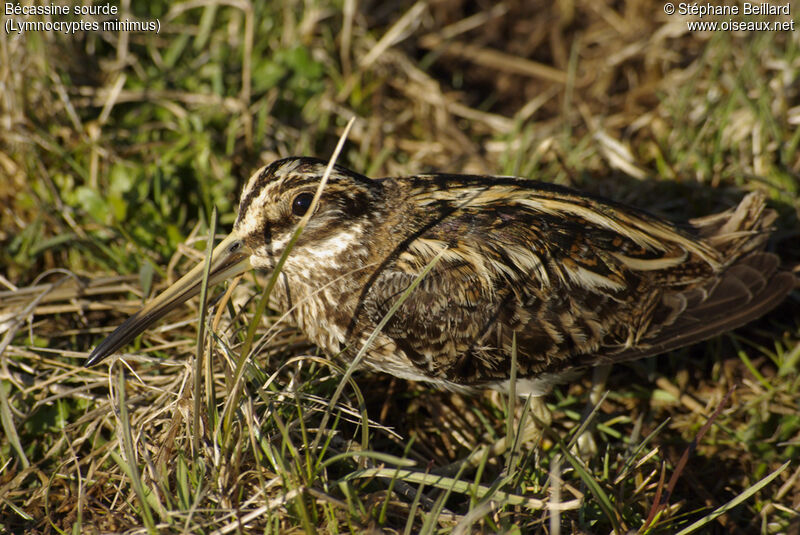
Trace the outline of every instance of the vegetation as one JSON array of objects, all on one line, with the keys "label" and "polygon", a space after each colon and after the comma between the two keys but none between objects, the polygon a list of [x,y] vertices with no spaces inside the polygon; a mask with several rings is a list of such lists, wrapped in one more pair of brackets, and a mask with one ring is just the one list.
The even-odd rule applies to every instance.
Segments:
[{"label": "vegetation", "polygon": [[[591,376],[561,387],[548,397],[553,419],[541,441],[521,441],[529,417],[522,402],[496,393],[468,397],[376,374],[358,373],[342,384],[342,366],[323,358],[288,322],[273,312],[255,314],[265,274],[249,275],[222,301],[213,290],[197,376],[198,299],[141,337],[125,359],[93,370],[81,366],[90,349],[153,293],[202,260],[215,206],[220,215],[217,229],[230,229],[241,185],[259,166],[289,154],[329,157],[348,119],[357,117],[339,162],[374,177],[432,170],[521,175],[589,190],[679,220],[724,209],[755,188],[767,192],[780,217],[771,246],[789,266],[800,262],[800,43],[795,32],[689,32],[684,18],[664,16],[662,4],[642,1],[504,2],[482,10],[463,0],[391,3],[317,0],[286,2],[200,2],[122,2],[119,20],[159,21],[159,32],[102,31],[103,15],[79,17],[101,23],[99,31],[0,33],[0,517],[0,531],[43,533],[89,532],[288,533],[297,532],[486,533],[798,533],[800,526],[800,300],[797,292],[763,320],[703,344],[612,370],[605,397],[590,402]],[[250,322],[258,322],[257,338],[241,376],[234,374]],[[80,20],[65,16],[26,20]]]}]

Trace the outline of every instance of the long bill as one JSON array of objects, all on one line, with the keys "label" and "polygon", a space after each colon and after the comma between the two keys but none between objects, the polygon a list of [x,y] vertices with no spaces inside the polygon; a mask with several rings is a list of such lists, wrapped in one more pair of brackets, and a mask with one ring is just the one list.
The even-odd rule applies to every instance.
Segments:
[{"label": "long bill", "polygon": [[[194,296],[200,293],[205,262],[201,262],[186,274],[124,322],[94,349],[85,363],[87,367],[95,365],[127,344],[168,313]],[[208,286],[214,285],[251,269],[250,256],[252,252],[234,232],[227,237],[213,250],[208,280]]]}]

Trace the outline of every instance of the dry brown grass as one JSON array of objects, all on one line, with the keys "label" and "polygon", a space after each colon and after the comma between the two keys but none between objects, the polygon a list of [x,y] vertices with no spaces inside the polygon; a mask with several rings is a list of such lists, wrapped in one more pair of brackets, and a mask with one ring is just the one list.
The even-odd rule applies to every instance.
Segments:
[{"label": "dry brown grass", "polygon": [[[280,7],[243,2],[133,5],[137,17],[160,17],[161,34],[0,35],[0,284],[0,531],[167,532],[444,531],[586,533],[634,530],[672,534],[741,495],[772,472],[778,474],[739,506],[697,529],[705,533],[798,533],[800,502],[800,308],[796,294],[769,316],[729,336],[611,372],[608,394],[595,415],[597,451],[576,462],[565,445],[575,437],[591,382],[587,377],[552,394],[553,432],[511,456],[484,456],[478,470],[452,471],[470,454],[505,437],[509,401],[494,393],[470,398],[383,376],[360,374],[320,428],[342,371],[318,357],[303,336],[275,314],[252,319],[259,282],[249,279],[237,288],[208,346],[202,400],[191,398],[198,300],[142,337],[123,362],[87,371],[80,365],[90,349],[149,294],[199,259],[213,203],[229,226],[241,183],[263,162],[296,153],[327,157],[350,114],[358,117],[341,162],[373,176],[430,170],[522,175],[584,188],[676,218],[699,215],[733,204],[749,189],[765,189],[782,216],[772,245],[789,264],[800,262],[800,134],[799,33],[689,33],[684,19],[664,16],[661,3],[588,1],[475,3],[453,0],[385,5],[344,0],[343,4],[315,2]],[[237,381],[231,375],[248,322],[259,321],[261,340],[242,381],[245,391],[230,430],[218,424]],[[680,469],[679,459],[710,419],[712,423]],[[671,494],[662,506],[657,503],[677,473]],[[200,430],[192,424],[196,407],[203,407]],[[545,505],[564,501],[558,516]]]}]

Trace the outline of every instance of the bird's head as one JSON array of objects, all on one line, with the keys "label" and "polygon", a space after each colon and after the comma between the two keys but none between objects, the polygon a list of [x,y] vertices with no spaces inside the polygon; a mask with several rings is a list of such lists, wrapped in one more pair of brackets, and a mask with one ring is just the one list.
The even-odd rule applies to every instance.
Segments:
[{"label": "bird's head", "polygon": [[[291,239],[301,220],[311,208],[313,199],[326,170],[327,162],[310,158],[288,158],[267,165],[253,175],[242,192],[238,215],[232,232],[252,254],[250,261],[255,268],[272,269]],[[308,257],[309,261],[322,258],[331,259],[349,246],[358,242],[369,224],[376,216],[377,200],[381,193],[380,183],[339,166],[334,166],[312,215],[292,248],[292,255],[299,260]]]},{"label": "bird's head", "polygon": [[[254,268],[273,270],[302,220],[312,206],[314,197],[326,169],[326,162],[310,158],[286,158],[263,167],[252,176],[242,192],[238,215],[233,230],[212,252],[208,283],[212,286]],[[381,192],[380,183],[339,166],[335,166],[305,227],[291,249],[292,264],[304,266],[305,271],[310,272],[322,265],[328,266],[347,255],[348,249],[360,242],[369,223],[378,217],[373,209]],[[124,322],[94,349],[86,362],[87,367],[98,363],[128,343],[172,310],[200,292],[205,264],[201,262]]]}]

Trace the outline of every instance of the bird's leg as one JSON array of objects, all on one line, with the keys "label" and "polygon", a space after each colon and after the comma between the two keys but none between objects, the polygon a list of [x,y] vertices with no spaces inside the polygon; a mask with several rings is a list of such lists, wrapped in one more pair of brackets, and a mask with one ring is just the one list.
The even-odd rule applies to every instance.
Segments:
[{"label": "bird's leg", "polygon": [[[601,403],[605,393],[606,385],[612,366],[610,365],[601,365],[593,368],[592,377],[592,384],[589,395],[589,399],[583,411],[582,418],[582,422],[591,416],[596,406]],[[593,421],[580,433],[575,444],[576,453],[584,459],[594,456],[597,452],[597,446],[593,431],[597,423]]]},{"label": "bird's leg", "polygon": [[541,439],[545,428],[549,427],[552,422],[552,414],[548,407],[543,396],[531,396],[530,399],[529,409],[530,413],[526,419],[524,428],[522,430],[521,443],[537,442]]},{"label": "bird's leg", "polygon": [[[548,427],[552,421],[552,414],[545,402],[545,397],[530,395],[530,402],[522,405],[515,418],[517,433],[512,437],[503,436],[492,443],[479,447],[464,459],[438,469],[435,473],[443,475],[453,475],[464,469],[474,468],[480,465],[484,458],[496,458],[505,455],[510,448],[524,444],[538,444],[543,435],[544,429]],[[527,408],[528,414],[524,412]]]}]

